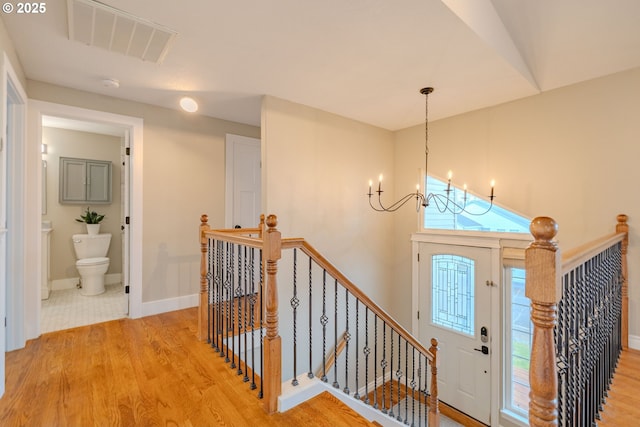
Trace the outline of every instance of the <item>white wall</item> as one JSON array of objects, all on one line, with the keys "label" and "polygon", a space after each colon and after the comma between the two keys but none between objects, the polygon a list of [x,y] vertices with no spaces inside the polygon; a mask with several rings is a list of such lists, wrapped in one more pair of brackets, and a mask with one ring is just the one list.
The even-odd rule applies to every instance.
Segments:
[{"label": "white wall", "polygon": [[[629,214],[630,235],[629,262],[630,335],[640,335],[639,315],[640,299],[638,258],[640,254],[640,200],[637,196],[637,187],[640,182],[640,145],[639,141],[640,129],[640,68],[629,71],[551,91],[517,101],[430,123],[430,173],[444,177],[449,169],[454,170],[454,181],[468,183],[471,189],[486,194],[490,179],[496,178],[496,201],[502,205],[528,216],[550,216],[560,224],[558,238],[561,248],[568,249],[614,231],[617,213]],[[405,325],[410,325],[410,318],[404,307],[411,296],[411,272],[406,261],[410,258],[411,250],[408,234],[417,230],[411,209],[406,209],[395,216],[395,253],[399,286],[398,292],[393,294],[392,311]],[[424,124],[396,132],[396,179],[399,185],[410,186],[415,180],[414,170],[423,163]],[[439,91],[437,87],[429,100],[431,105],[437,104]]]},{"label": "white wall", "polygon": [[[367,201],[368,179],[375,178],[380,172],[393,177],[393,136],[391,132],[302,105],[267,96],[263,99],[262,120],[263,164],[263,195],[265,214],[275,213],[279,219],[278,228],[285,237],[304,237],[359,287],[370,295],[373,300],[385,307],[394,282],[391,275],[392,219],[391,215],[372,212]],[[390,178],[390,190],[393,184]]]}]

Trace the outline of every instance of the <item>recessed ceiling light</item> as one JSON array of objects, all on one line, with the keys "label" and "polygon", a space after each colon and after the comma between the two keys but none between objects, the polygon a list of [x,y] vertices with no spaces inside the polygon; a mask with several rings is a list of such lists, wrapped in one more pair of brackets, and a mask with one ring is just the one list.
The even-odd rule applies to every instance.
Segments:
[{"label": "recessed ceiling light", "polygon": [[181,107],[184,111],[192,113],[197,111],[198,109],[198,104],[193,98],[189,97],[184,97],[180,99],[180,105]]},{"label": "recessed ceiling light", "polygon": [[107,78],[102,80],[103,86],[109,88],[113,88],[115,89],[119,88],[120,84],[119,80],[112,78]]}]

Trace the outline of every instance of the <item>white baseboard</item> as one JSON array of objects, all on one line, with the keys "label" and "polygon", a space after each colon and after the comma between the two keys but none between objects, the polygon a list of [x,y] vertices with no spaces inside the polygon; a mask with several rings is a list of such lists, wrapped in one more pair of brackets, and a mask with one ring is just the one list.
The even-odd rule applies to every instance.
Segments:
[{"label": "white baseboard", "polygon": [[199,294],[193,294],[184,296],[148,302],[142,303],[142,316],[149,316],[198,306],[199,304]]},{"label": "white baseboard", "polygon": [[640,336],[630,335],[629,336],[629,348],[636,350],[640,350]]},{"label": "white baseboard", "polygon": [[[80,281],[80,277],[74,277],[70,278],[51,280],[51,291],[70,289],[76,288]],[[108,285],[122,283],[121,274],[119,273],[112,274],[105,274],[105,284]]]}]

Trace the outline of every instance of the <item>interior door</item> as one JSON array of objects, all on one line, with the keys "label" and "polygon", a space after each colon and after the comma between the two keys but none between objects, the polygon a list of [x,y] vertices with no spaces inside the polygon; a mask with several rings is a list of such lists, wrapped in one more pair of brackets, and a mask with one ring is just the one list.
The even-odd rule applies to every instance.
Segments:
[{"label": "interior door", "polygon": [[438,396],[441,401],[488,425],[490,424],[491,402],[491,333],[491,270],[491,249],[485,248],[425,243],[419,243],[419,338],[425,344],[434,336],[439,342]]},{"label": "interior door", "polygon": [[122,223],[121,227],[122,273],[123,294],[122,307],[125,314],[129,315],[130,276],[129,272],[130,244],[129,238],[130,234],[129,226],[130,208],[129,190],[130,186],[130,131],[126,130],[121,145],[121,158],[122,162],[121,175],[121,207],[122,211],[121,213]]},{"label": "interior door", "polygon": [[236,135],[226,134],[226,227],[252,228],[257,226],[261,212],[261,143],[260,139]]}]

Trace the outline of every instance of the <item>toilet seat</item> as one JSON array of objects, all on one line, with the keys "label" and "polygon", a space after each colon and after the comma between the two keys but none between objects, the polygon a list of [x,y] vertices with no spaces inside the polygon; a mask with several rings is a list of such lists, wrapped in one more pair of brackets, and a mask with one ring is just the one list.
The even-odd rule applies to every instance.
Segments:
[{"label": "toilet seat", "polygon": [[109,263],[109,258],[107,257],[97,257],[93,258],[89,258],[81,259],[76,262],[76,266],[86,267],[90,266],[101,265],[107,263]]}]

